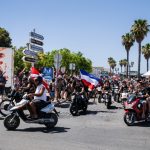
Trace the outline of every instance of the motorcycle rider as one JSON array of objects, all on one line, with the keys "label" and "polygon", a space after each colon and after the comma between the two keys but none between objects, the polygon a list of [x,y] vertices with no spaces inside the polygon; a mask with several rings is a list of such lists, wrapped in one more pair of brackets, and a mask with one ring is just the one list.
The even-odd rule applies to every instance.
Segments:
[{"label": "motorcycle rider", "polygon": [[31,117],[32,119],[36,119],[38,118],[37,109],[39,110],[47,105],[46,100],[47,100],[46,89],[44,85],[42,83],[43,80],[41,76],[37,76],[35,79],[35,84],[37,85],[35,93],[32,93],[28,94],[29,97],[33,97],[34,95],[34,99],[30,102],[29,106],[30,104],[31,110]]},{"label": "motorcycle rider", "polygon": [[103,85],[102,90],[102,96],[103,98],[103,94],[107,91],[110,91],[111,90],[111,86],[109,80],[106,80]]},{"label": "motorcycle rider", "polygon": [[[146,111],[148,111],[148,114],[150,114],[150,86],[147,87],[142,90],[142,94],[144,95],[143,98],[141,101],[142,104],[143,104],[143,113],[142,114],[142,118],[145,119],[145,114],[146,114]],[[147,106],[149,106],[147,107]],[[147,110],[148,109],[148,110]]]}]

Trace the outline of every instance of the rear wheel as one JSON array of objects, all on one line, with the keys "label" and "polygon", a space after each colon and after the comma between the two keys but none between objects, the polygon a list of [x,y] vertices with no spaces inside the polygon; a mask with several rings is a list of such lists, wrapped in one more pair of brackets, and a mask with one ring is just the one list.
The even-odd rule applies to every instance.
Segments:
[{"label": "rear wheel", "polygon": [[0,103],[0,113],[4,116],[8,116],[6,115],[10,114],[10,109],[14,106],[13,102],[8,99],[4,100]]},{"label": "rear wheel", "polygon": [[20,121],[19,117],[14,114],[11,114],[7,116],[4,120],[4,125],[6,129],[10,130],[14,130],[19,126],[20,122]]},{"label": "rear wheel", "polygon": [[58,118],[56,114],[52,113],[48,114],[47,113],[46,119],[47,117],[50,121],[50,123],[45,123],[45,126],[49,129],[54,128],[56,125],[58,121]]},{"label": "rear wheel", "polygon": [[126,112],[124,115],[124,122],[129,126],[133,126],[135,122],[136,118],[135,113],[133,112]]}]

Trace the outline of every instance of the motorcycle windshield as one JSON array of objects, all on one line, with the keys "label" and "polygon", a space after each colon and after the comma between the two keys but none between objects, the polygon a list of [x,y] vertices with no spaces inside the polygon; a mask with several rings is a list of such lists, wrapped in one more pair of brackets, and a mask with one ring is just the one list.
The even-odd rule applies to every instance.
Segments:
[{"label": "motorcycle windshield", "polygon": [[137,95],[133,94],[129,96],[128,101],[127,99],[128,104],[133,102],[136,98],[136,96]]}]

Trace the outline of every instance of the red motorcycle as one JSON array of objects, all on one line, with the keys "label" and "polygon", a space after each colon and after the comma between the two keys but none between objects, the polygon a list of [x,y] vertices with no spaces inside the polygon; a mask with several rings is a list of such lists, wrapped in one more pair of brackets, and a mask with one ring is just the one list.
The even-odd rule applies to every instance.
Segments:
[{"label": "red motorcycle", "polygon": [[[146,112],[146,118],[144,119],[142,118],[143,108],[143,104],[141,102],[143,98],[141,97],[139,97],[134,94],[132,94],[128,99],[128,100],[124,102],[124,106],[125,106],[124,110],[125,110],[124,118],[124,122],[129,126],[132,126],[136,123],[134,122],[143,121],[147,121],[148,116],[148,112]],[[146,110],[148,110],[147,108]]]}]

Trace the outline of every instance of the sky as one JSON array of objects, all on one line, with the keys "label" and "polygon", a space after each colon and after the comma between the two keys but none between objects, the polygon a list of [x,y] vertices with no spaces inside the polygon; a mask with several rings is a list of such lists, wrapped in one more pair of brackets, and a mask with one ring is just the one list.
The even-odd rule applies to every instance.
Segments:
[{"label": "sky", "polygon": [[[94,67],[102,67],[109,68],[107,61],[109,57],[113,57],[116,61],[118,63],[117,68],[119,68],[119,60],[126,58],[126,53],[125,49],[122,45],[122,36],[126,33],[130,32],[131,27],[136,19],[146,19],[150,25],[150,17],[149,12],[150,4],[150,0],[0,0],[0,27],[4,28],[9,32],[12,39],[12,44],[18,48],[21,46],[26,46],[26,43],[28,43],[30,38],[29,34],[34,28],[36,32],[44,36],[44,51],[46,52],[58,49],[66,48],[73,52],[82,52],[85,57],[91,60]],[[134,66],[130,69],[135,71],[137,70],[138,58],[138,46],[136,42],[135,42],[133,47],[131,47],[129,55],[130,62],[134,62]],[[141,73],[146,73],[146,61],[142,55],[141,60]],[[148,33],[147,37],[143,40],[142,45],[150,43],[150,33]]]}]

